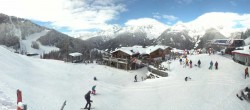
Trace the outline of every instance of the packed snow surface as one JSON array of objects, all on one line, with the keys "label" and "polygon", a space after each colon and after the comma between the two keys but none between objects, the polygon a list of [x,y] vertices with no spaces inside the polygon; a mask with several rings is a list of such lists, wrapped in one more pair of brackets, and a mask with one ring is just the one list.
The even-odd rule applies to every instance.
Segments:
[{"label": "packed snow surface", "polygon": [[[201,68],[194,66],[191,68],[188,67],[184,68],[177,59],[170,64],[164,63],[162,64],[166,66],[170,66],[169,77],[154,79],[148,79],[144,81],[141,81],[141,76],[145,77],[147,72],[146,68],[130,71],[122,70],[102,65],[92,64],[78,64],[66,63],[61,61],[32,58],[13,53],[6,49],[0,46],[0,110],[16,110],[16,90],[18,89],[22,90],[23,96],[23,103],[27,104],[29,110],[59,110],[66,99],[67,103],[64,110],[78,110],[84,107],[86,103],[84,96],[91,88],[94,85],[96,85],[97,95],[91,95],[91,99],[93,100],[92,106],[99,110],[249,110],[250,106],[249,102],[239,100],[236,96],[240,89],[245,88],[250,82],[250,78],[244,79],[244,70],[245,66],[236,63],[230,59],[230,58],[218,55],[210,55],[205,54],[188,56],[193,62],[195,65],[200,58],[201,62]],[[219,62],[219,70],[208,70],[210,60]],[[183,80],[187,76],[191,77],[190,81],[186,82]],[[139,82],[134,82],[134,75],[137,75]],[[97,76],[97,81],[93,81],[94,76]]]}]

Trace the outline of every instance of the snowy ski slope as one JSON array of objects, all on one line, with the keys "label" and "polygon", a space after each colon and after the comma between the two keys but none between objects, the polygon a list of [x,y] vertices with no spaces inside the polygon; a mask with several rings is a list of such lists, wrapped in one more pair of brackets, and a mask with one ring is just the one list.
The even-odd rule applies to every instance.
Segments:
[{"label": "snowy ski slope", "polygon": [[[250,103],[244,101],[240,101],[235,95],[239,90],[250,84],[250,78],[244,79],[244,70],[245,66],[235,63],[229,58],[218,55],[212,55],[210,56],[206,54],[189,56],[194,65],[200,58],[201,62],[201,68],[193,67],[192,69],[186,68],[179,64],[178,60],[172,62],[170,66],[171,70],[169,74],[169,77],[156,79],[149,79],[145,81],[141,81],[141,76],[145,76],[147,72],[146,68],[133,71],[127,71],[101,65],[93,64],[79,64],[65,63],[61,61],[37,59],[12,53],[0,45],[0,110],[15,110],[16,102],[16,90],[21,89],[23,93],[23,102],[27,104],[29,110],[59,110],[65,99],[67,100],[67,104],[64,109],[67,110],[78,110],[84,107],[86,103],[83,96],[90,90],[93,85],[96,85],[97,95],[91,95],[91,99],[93,100],[92,106],[99,110],[250,110]],[[219,70],[208,70],[210,60],[218,61],[219,65]],[[134,83],[134,75],[137,74],[140,82]],[[190,76],[192,80],[187,82],[183,81],[186,76]],[[99,81],[92,80],[95,75]],[[164,64],[162,65],[169,66]]]}]

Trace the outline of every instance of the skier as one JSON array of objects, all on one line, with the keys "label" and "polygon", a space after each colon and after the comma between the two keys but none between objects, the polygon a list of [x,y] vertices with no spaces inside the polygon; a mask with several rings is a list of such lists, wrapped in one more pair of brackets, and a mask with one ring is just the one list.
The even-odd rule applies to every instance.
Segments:
[{"label": "skier", "polygon": [[95,95],[96,95],[96,89],[95,91],[96,86],[95,84],[92,88],[92,94]]},{"label": "skier", "polygon": [[218,70],[218,62],[216,61],[215,65],[215,69]]},{"label": "skier", "polygon": [[200,69],[201,62],[202,61],[198,60],[198,66]]},{"label": "skier", "polygon": [[247,66],[245,69],[245,80],[247,76],[248,77],[249,77],[248,68]]},{"label": "skier", "polygon": [[94,81],[97,81],[97,79],[98,78],[94,77]]},{"label": "skier", "polygon": [[182,58],[180,58],[180,59],[179,62],[180,60],[180,65],[182,65]]},{"label": "skier", "polygon": [[190,62],[190,68],[192,68],[192,60],[190,60],[189,64]]},{"label": "skier", "polygon": [[213,63],[211,60],[209,69],[211,69],[212,71]]},{"label": "skier", "polygon": [[137,75],[135,75],[134,80],[134,82],[137,82]]},{"label": "skier", "polygon": [[[89,99],[91,98],[90,95],[91,91],[90,91],[86,94],[85,95],[85,99],[87,102],[84,109],[86,109],[90,110],[91,106],[91,102],[93,101]],[[89,106],[87,109],[88,104]]]}]

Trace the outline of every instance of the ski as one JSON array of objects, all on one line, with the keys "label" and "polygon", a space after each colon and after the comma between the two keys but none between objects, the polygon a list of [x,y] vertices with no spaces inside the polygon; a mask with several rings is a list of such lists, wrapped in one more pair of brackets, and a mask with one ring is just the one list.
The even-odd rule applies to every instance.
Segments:
[{"label": "ski", "polygon": [[[84,110],[89,108],[80,108],[80,110]],[[91,108],[89,109],[96,109],[93,107]]]},{"label": "ski", "polygon": [[238,94],[235,95],[242,101],[243,101],[243,98],[241,96],[240,98]]}]

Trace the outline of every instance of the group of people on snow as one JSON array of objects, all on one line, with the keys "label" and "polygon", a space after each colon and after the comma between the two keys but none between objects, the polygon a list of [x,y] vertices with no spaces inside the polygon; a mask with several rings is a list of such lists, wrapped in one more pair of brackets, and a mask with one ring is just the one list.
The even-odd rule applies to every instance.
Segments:
[{"label": "group of people on snow", "polygon": [[[91,99],[91,95],[90,97],[91,94],[96,95],[96,85],[95,85],[93,86],[92,87],[92,91],[88,91],[85,95],[85,99],[87,103],[86,104],[84,108],[85,109],[86,109],[90,110],[91,108],[91,102],[93,102]],[[98,78],[94,77],[94,81],[97,81],[97,79]]]},{"label": "group of people on snow", "polygon": [[[183,63],[183,67],[185,68],[186,66],[189,66],[191,69],[193,65],[192,64],[193,64],[192,60],[188,60],[188,58],[186,56],[185,63],[183,63],[184,61],[182,60],[182,58],[179,59],[180,65],[182,65],[182,63]],[[198,61],[197,64],[194,65],[197,66],[200,68],[201,65],[201,62],[200,59]],[[210,62],[210,65],[209,68],[211,71],[213,67],[213,61]],[[218,70],[218,62],[216,60],[215,65],[214,65],[216,70]],[[198,65],[197,64],[198,64]]]},{"label": "group of people on snow", "polygon": [[[215,65],[215,69],[218,70],[218,62],[216,60]],[[210,63],[210,65],[209,69],[212,70],[213,64],[212,60]]]}]

